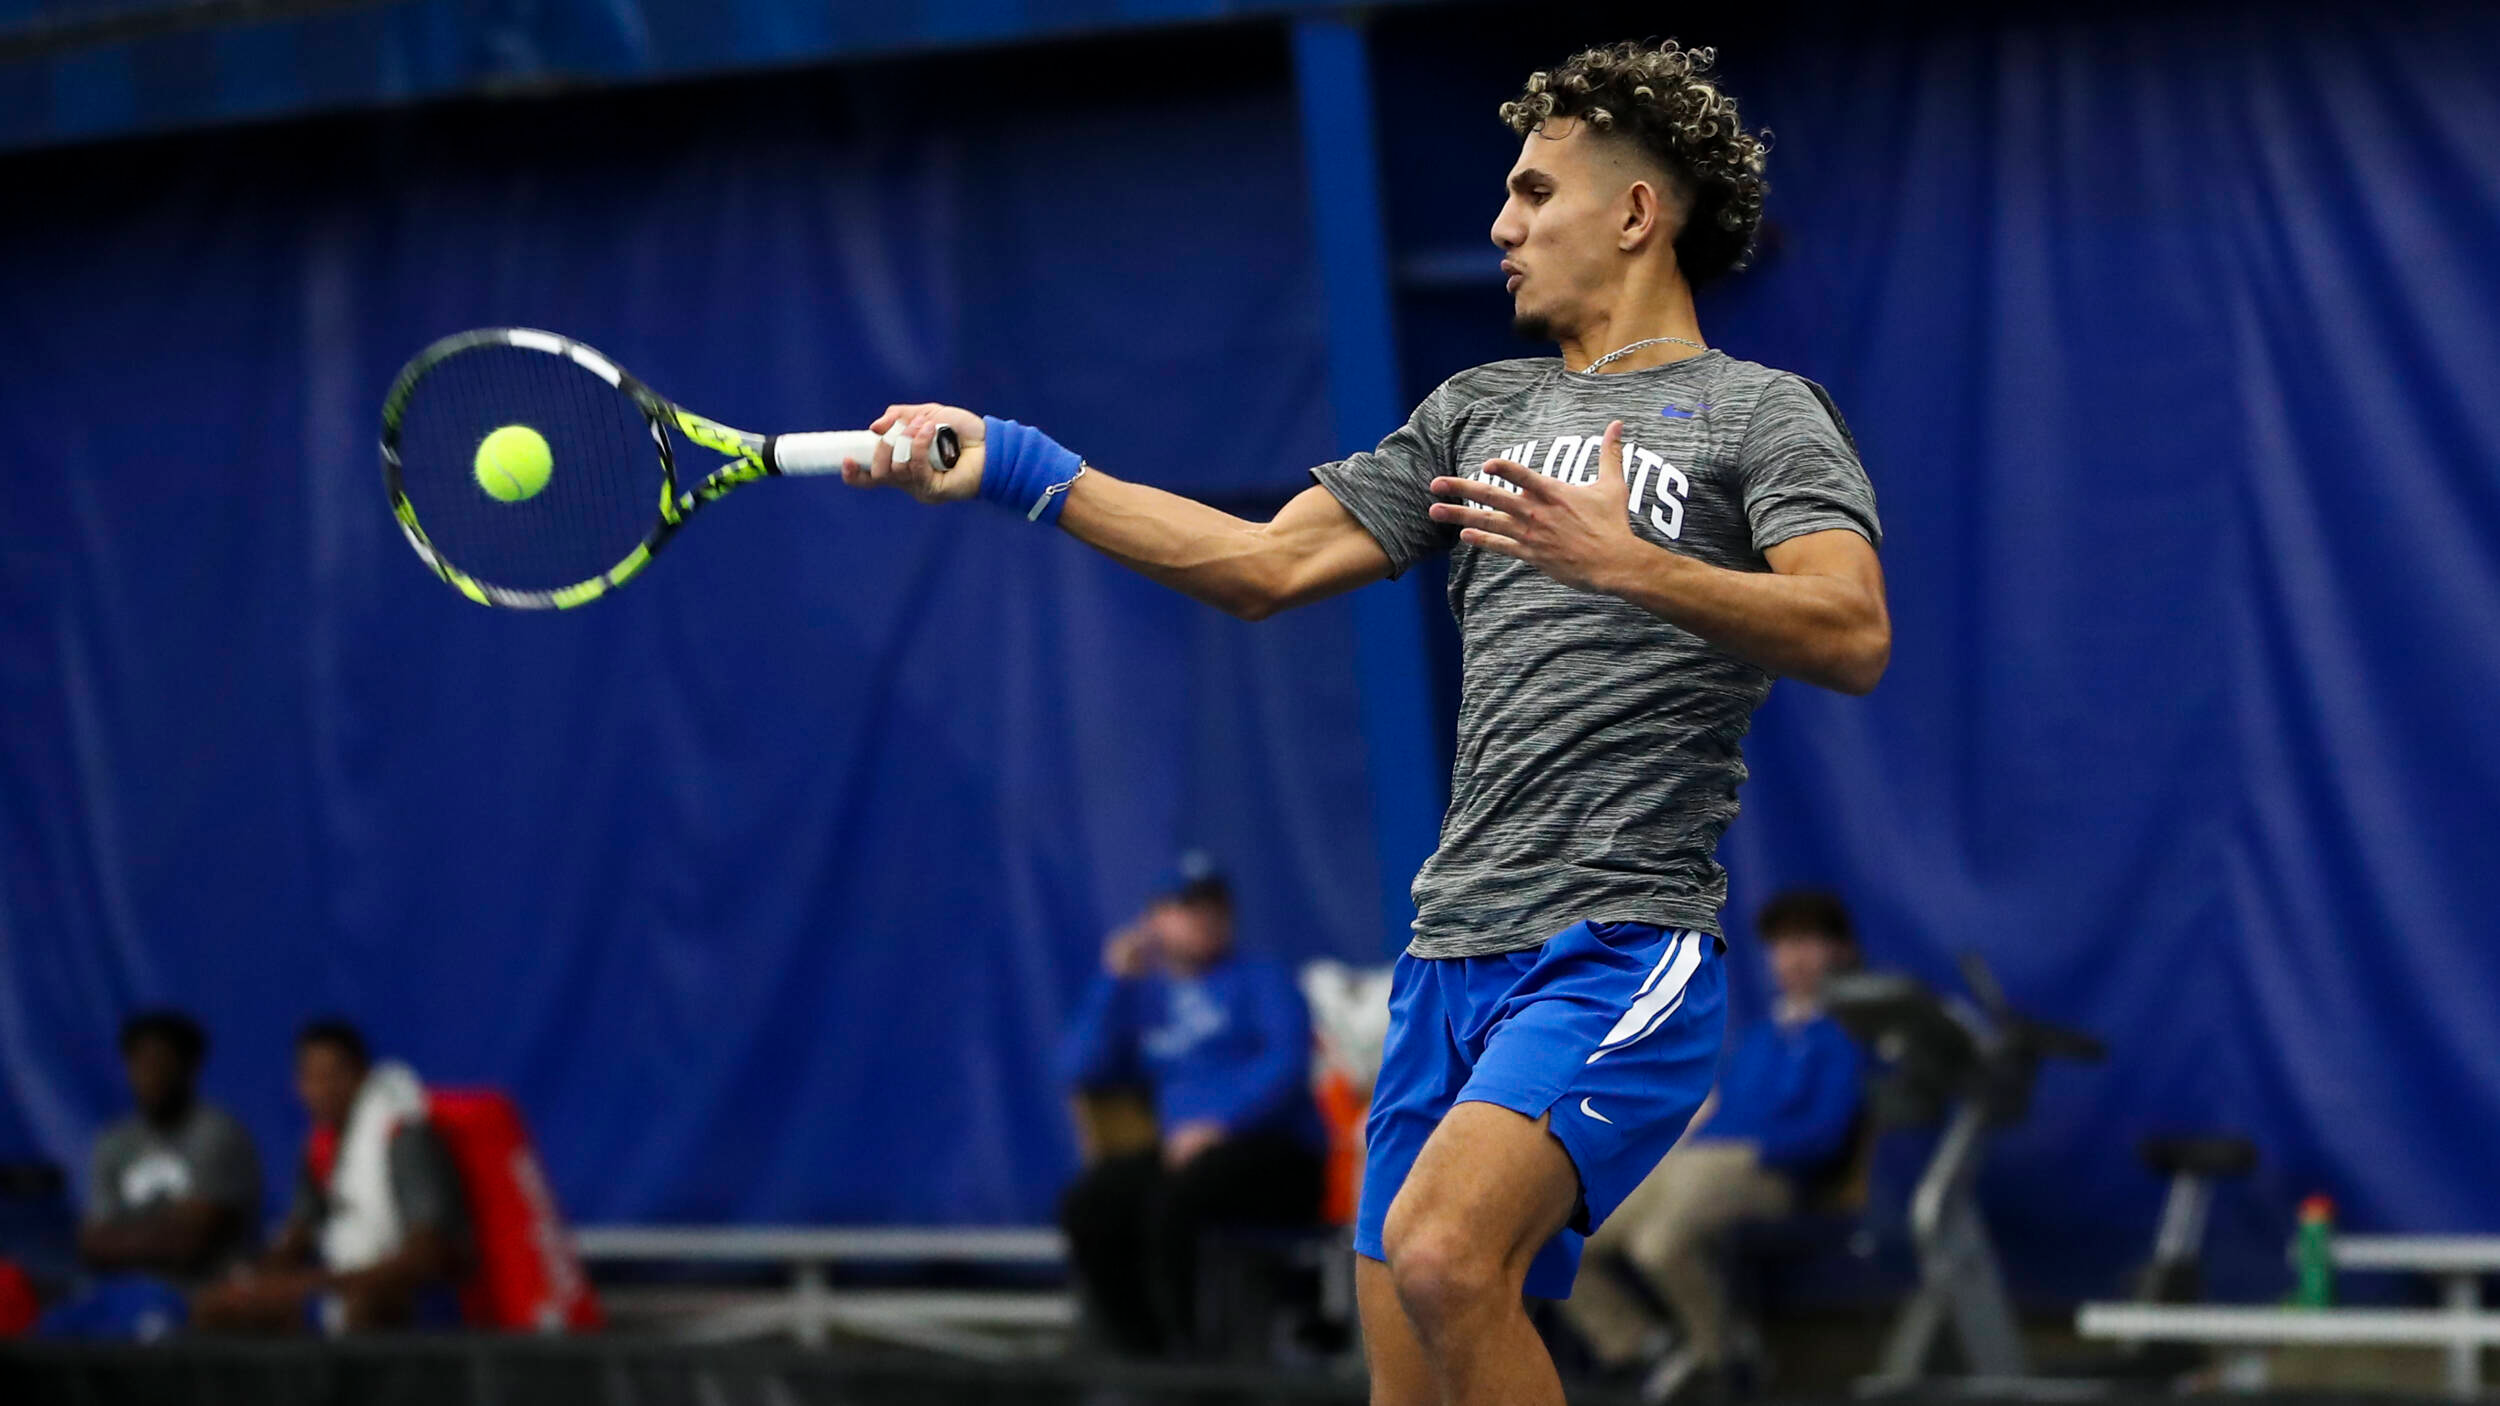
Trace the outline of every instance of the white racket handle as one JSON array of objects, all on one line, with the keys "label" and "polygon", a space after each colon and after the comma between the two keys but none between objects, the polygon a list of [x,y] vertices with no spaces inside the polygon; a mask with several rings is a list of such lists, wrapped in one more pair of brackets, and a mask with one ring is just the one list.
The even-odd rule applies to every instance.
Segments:
[{"label": "white racket handle", "polygon": [[[843,431],[784,434],[768,438],[765,451],[769,462],[782,474],[818,474],[839,472],[846,460],[869,466],[881,440],[892,446],[896,460],[907,461],[911,448],[911,433],[899,423],[881,436],[871,431]],[[949,469],[960,459],[960,442],[952,427],[939,426],[931,447],[932,469]]]}]

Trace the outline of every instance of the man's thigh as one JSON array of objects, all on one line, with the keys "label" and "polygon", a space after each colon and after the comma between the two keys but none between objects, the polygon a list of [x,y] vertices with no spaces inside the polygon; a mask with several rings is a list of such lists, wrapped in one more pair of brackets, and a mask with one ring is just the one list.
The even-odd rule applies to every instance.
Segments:
[{"label": "man's thigh", "polygon": [[1320,1154],[1289,1137],[1270,1133],[1256,1133],[1217,1142],[1171,1174],[1168,1198],[1176,1207],[1202,1219],[1239,1221],[1247,1224],[1294,1226],[1318,1219],[1325,1168]]},{"label": "man's thigh", "polygon": [[1681,1202],[1687,1190],[1690,1162],[1686,1155],[1692,1144],[1682,1141],[1661,1160],[1587,1240],[1589,1253],[1621,1253],[1641,1228],[1681,1220]]},{"label": "man's thigh", "polygon": [[1487,1103],[1461,1103],[1452,1109],[1426,1143],[1388,1214],[1385,1237],[1392,1250],[1425,1225],[1463,1228],[1466,1245],[1492,1250],[1513,1280],[1524,1280],[1532,1257],[1565,1226],[1579,1199],[1579,1180],[1570,1159],[1542,1122]]},{"label": "man's thigh", "polygon": [[1680,1143],[1657,1170],[1667,1193],[1652,1202],[1643,1192],[1637,1212],[1630,1202],[1616,1216],[1619,1233],[1609,1239],[1637,1263],[1652,1264],[1686,1246],[1715,1239],[1741,1222],[1784,1217],[1794,1201],[1787,1178],[1761,1168],[1753,1148],[1745,1143],[1706,1141]]},{"label": "man's thigh", "polygon": [[1762,1167],[1756,1147],[1747,1142],[1706,1140],[1679,1147],[1669,1160],[1683,1162],[1678,1178],[1679,1201],[1685,1218],[1716,1228],[1748,1220],[1779,1218],[1790,1213],[1794,1203],[1793,1185],[1785,1175]]},{"label": "man's thigh", "polygon": [[1150,1148],[1104,1158],[1083,1170],[1061,1196],[1060,1223],[1073,1235],[1088,1237],[1128,1236],[1139,1232],[1150,1200],[1156,1193],[1164,1176],[1159,1149]]}]

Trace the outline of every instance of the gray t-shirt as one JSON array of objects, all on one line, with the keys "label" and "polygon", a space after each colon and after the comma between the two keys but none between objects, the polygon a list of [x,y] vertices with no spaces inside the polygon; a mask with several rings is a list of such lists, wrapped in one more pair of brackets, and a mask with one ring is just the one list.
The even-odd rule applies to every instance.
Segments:
[{"label": "gray t-shirt", "polygon": [[1514,360],[1470,369],[1442,384],[1380,448],[1312,471],[1382,546],[1398,573],[1435,552],[1452,551],[1448,596],[1463,642],[1463,680],[1451,791],[1437,850],[1415,879],[1414,956],[1457,957],[1533,948],[1574,921],[1635,921],[1717,933],[1726,877],[1713,856],[1746,774],[1740,742],[1772,682],[1770,674],[1623,600],[1569,588],[1518,560],[1456,543],[1455,531],[1428,518],[1434,476],[1481,476],[1485,459],[1508,458],[1553,477],[1594,482],[1605,424],[1623,421],[1631,525],[1644,541],[1729,569],[1766,572],[1765,550],[1807,533],[1844,528],[1881,543],[1872,490],[1838,410],[1813,382],[1716,352],[1620,375],[1567,372],[1558,359]]},{"label": "gray t-shirt", "polygon": [[135,1113],[107,1127],[92,1150],[85,1218],[91,1224],[103,1224],[160,1210],[177,1202],[197,1198],[233,1209],[232,1228],[203,1262],[203,1272],[214,1274],[250,1254],[262,1196],[262,1171],[250,1135],[232,1115],[204,1101],[195,1101],[179,1123],[162,1130]]},{"label": "gray t-shirt", "polygon": [[[432,1228],[458,1244],[464,1244],[469,1230],[469,1220],[456,1165],[447,1144],[429,1123],[412,1121],[393,1130],[386,1149],[389,1183],[403,1229]],[[312,1174],[309,1163],[300,1163],[287,1221],[318,1234],[329,1213],[329,1196]]]}]

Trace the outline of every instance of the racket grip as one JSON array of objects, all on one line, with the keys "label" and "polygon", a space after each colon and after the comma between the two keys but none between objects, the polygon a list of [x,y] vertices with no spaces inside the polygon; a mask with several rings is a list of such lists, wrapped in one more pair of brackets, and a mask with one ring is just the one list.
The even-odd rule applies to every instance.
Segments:
[{"label": "racket grip", "polygon": [[[847,458],[864,466],[870,463],[881,440],[892,445],[898,459],[908,455],[912,441],[908,432],[899,424],[882,435],[869,431],[800,432],[769,437],[764,448],[768,462],[777,472],[788,474],[838,473]],[[930,449],[935,469],[951,468],[960,459],[960,440],[954,428],[939,426]]]}]

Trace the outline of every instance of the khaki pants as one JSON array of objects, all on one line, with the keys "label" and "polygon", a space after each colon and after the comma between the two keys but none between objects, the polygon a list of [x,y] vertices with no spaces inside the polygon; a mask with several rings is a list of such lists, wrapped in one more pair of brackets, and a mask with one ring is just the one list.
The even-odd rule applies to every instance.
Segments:
[{"label": "khaki pants", "polygon": [[1750,1143],[1688,1140],[1676,1146],[1588,1241],[1572,1297],[1564,1303],[1566,1316],[1606,1364],[1632,1362],[1658,1324],[1653,1309],[1621,1280],[1627,1272],[1637,1276],[1672,1306],[1697,1361],[1708,1366],[1724,1361],[1726,1353],[1726,1292],[1716,1260],[1717,1243],[1739,1222],[1788,1216],[1794,1203],[1794,1189],[1787,1176],[1763,1169]]}]

